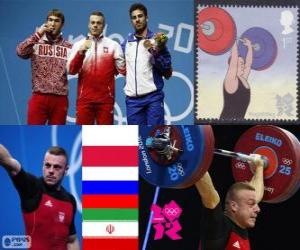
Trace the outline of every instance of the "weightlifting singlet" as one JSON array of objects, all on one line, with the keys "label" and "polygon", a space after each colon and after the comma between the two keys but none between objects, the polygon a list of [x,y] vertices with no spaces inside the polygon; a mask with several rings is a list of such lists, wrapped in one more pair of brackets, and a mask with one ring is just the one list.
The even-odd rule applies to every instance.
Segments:
[{"label": "weightlifting singlet", "polygon": [[247,89],[244,85],[240,79],[238,79],[238,86],[237,90],[233,93],[232,94],[228,93],[225,89],[225,85],[223,88],[224,102],[223,110],[220,116],[220,118],[225,119],[233,119],[244,118],[246,112],[250,102],[250,89]]},{"label": "weightlifting singlet", "polygon": [[12,177],[13,182],[18,192],[21,199],[21,204],[26,231],[26,235],[31,236],[31,250],[67,250],[68,237],[75,234],[76,232],[74,224],[74,217],[76,209],[76,205],[75,198],[62,187],[59,191],[43,182],[43,178],[38,178],[26,172],[22,169],[16,176]]},{"label": "weightlifting singlet", "polygon": [[203,211],[201,224],[202,228],[201,239],[199,247],[199,250],[251,250],[250,246],[247,229],[243,229],[238,226],[229,218],[223,213],[220,203],[213,209],[204,208]]}]

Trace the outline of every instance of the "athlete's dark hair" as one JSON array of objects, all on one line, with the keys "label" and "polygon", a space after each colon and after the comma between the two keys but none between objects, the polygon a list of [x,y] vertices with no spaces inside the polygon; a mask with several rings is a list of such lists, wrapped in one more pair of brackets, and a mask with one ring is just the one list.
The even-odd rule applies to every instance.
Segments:
[{"label": "athlete's dark hair", "polygon": [[103,13],[99,11],[92,11],[94,12],[90,13],[90,16],[95,15],[95,16],[99,16],[103,17],[104,24],[105,22],[105,17]]},{"label": "athlete's dark hair", "polygon": [[147,17],[147,8],[141,3],[135,3],[133,4],[132,4],[129,10],[129,16],[131,17],[132,12],[136,10],[140,10],[143,11],[145,16]]},{"label": "athlete's dark hair", "polygon": [[47,21],[50,16],[55,16],[61,19],[62,23],[63,24],[64,24],[65,18],[63,13],[58,9],[53,9],[49,11],[47,17]]},{"label": "athlete's dark hair", "polygon": [[68,156],[65,150],[66,149],[61,148],[63,147],[55,146],[50,147],[47,151],[50,154],[59,156],[60,155],[64,156],[66,160],[66,167],[68,164]]}]

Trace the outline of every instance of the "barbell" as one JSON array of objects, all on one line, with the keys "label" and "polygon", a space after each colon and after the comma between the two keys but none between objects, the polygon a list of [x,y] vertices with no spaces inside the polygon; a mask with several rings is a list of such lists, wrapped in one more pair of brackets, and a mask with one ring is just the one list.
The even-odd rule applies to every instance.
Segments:
[{"label": "barbell", "polygon": [[249,129],[240,136],[234,148],[234,152],[222,149],[215,149],[214,145],[215,140],[213,130],[210,125],[199,125],[181,126],[173,125],[171,126],[161,125],[159,126],[140,126],[139,131],[139,173],[146,181],[153,185],[165,188],[175,188],[179,189],[189,187],[195,184],[209,168],[215,154],[232,157],[232,168],[233,176],[236,181],[250,181],[253,175],[252,164],[247,163],[254,160],[253,154],[262,156],[264,164],[264,181],[265,189],[263,201],[271,203],[281,202],[289,198],[298,190],[300,181],[300,144],[296,137],[288,131],[278,127],[269,125],[258,125]]},{"label": "barbell", "polygon": [[197,39],[199,48],[209,54],[214,55],[220,55],[229,51],[232,47],[235,41],[238,40],[238,48],[239,54],[245,61],[248,49],[241,40],[241,38],[247,38],[253,43],[253,60],[251,68],[255,70],[263,70],[269,68],[274,62],[277,56],[277,44],[275,39],[269,31],[260,27],[254,27],[250,28],[243,33],[240,38],[237,39],[237,30],[235,22],[231,15],[224,9],[216,7],[208,7],[201,10],[198,15]]}]

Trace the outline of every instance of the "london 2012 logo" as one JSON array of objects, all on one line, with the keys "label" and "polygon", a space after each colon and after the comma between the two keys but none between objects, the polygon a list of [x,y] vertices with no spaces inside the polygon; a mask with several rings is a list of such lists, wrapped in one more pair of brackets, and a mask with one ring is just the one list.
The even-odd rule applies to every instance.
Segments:
[{"label": "london 2012 logo", "polygon": [[152,223],[155,230],[155,233],[154,240],[158,240],[163,238],[164,234],[168,236],[170,239],[175,240],[179,240],[183,238],[177,233],[182,229],[182,228],[179,222],[179,218],[182,212],[182,210],[180,206],[173,200],[172,200],[162,208],[156,204],[152,204],[151,210],[154,214],[153,215]]}]

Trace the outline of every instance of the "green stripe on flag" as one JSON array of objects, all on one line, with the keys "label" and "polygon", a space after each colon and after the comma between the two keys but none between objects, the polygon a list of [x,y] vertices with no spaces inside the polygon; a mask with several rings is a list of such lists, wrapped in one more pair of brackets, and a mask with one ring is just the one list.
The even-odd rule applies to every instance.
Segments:
[{"label": "green stripe on flag", "polygon": [[109,220],[113,220],[122,221],[122,220],[127,221],[137,221],[138,219],[138,209],[111,209],[113,208],[105,209],[98,209],[91,208],[93,209],[88,209],[84,208],[83,210],[82,217],[84,221],[90,221],[105,220],[105,221]]}]

